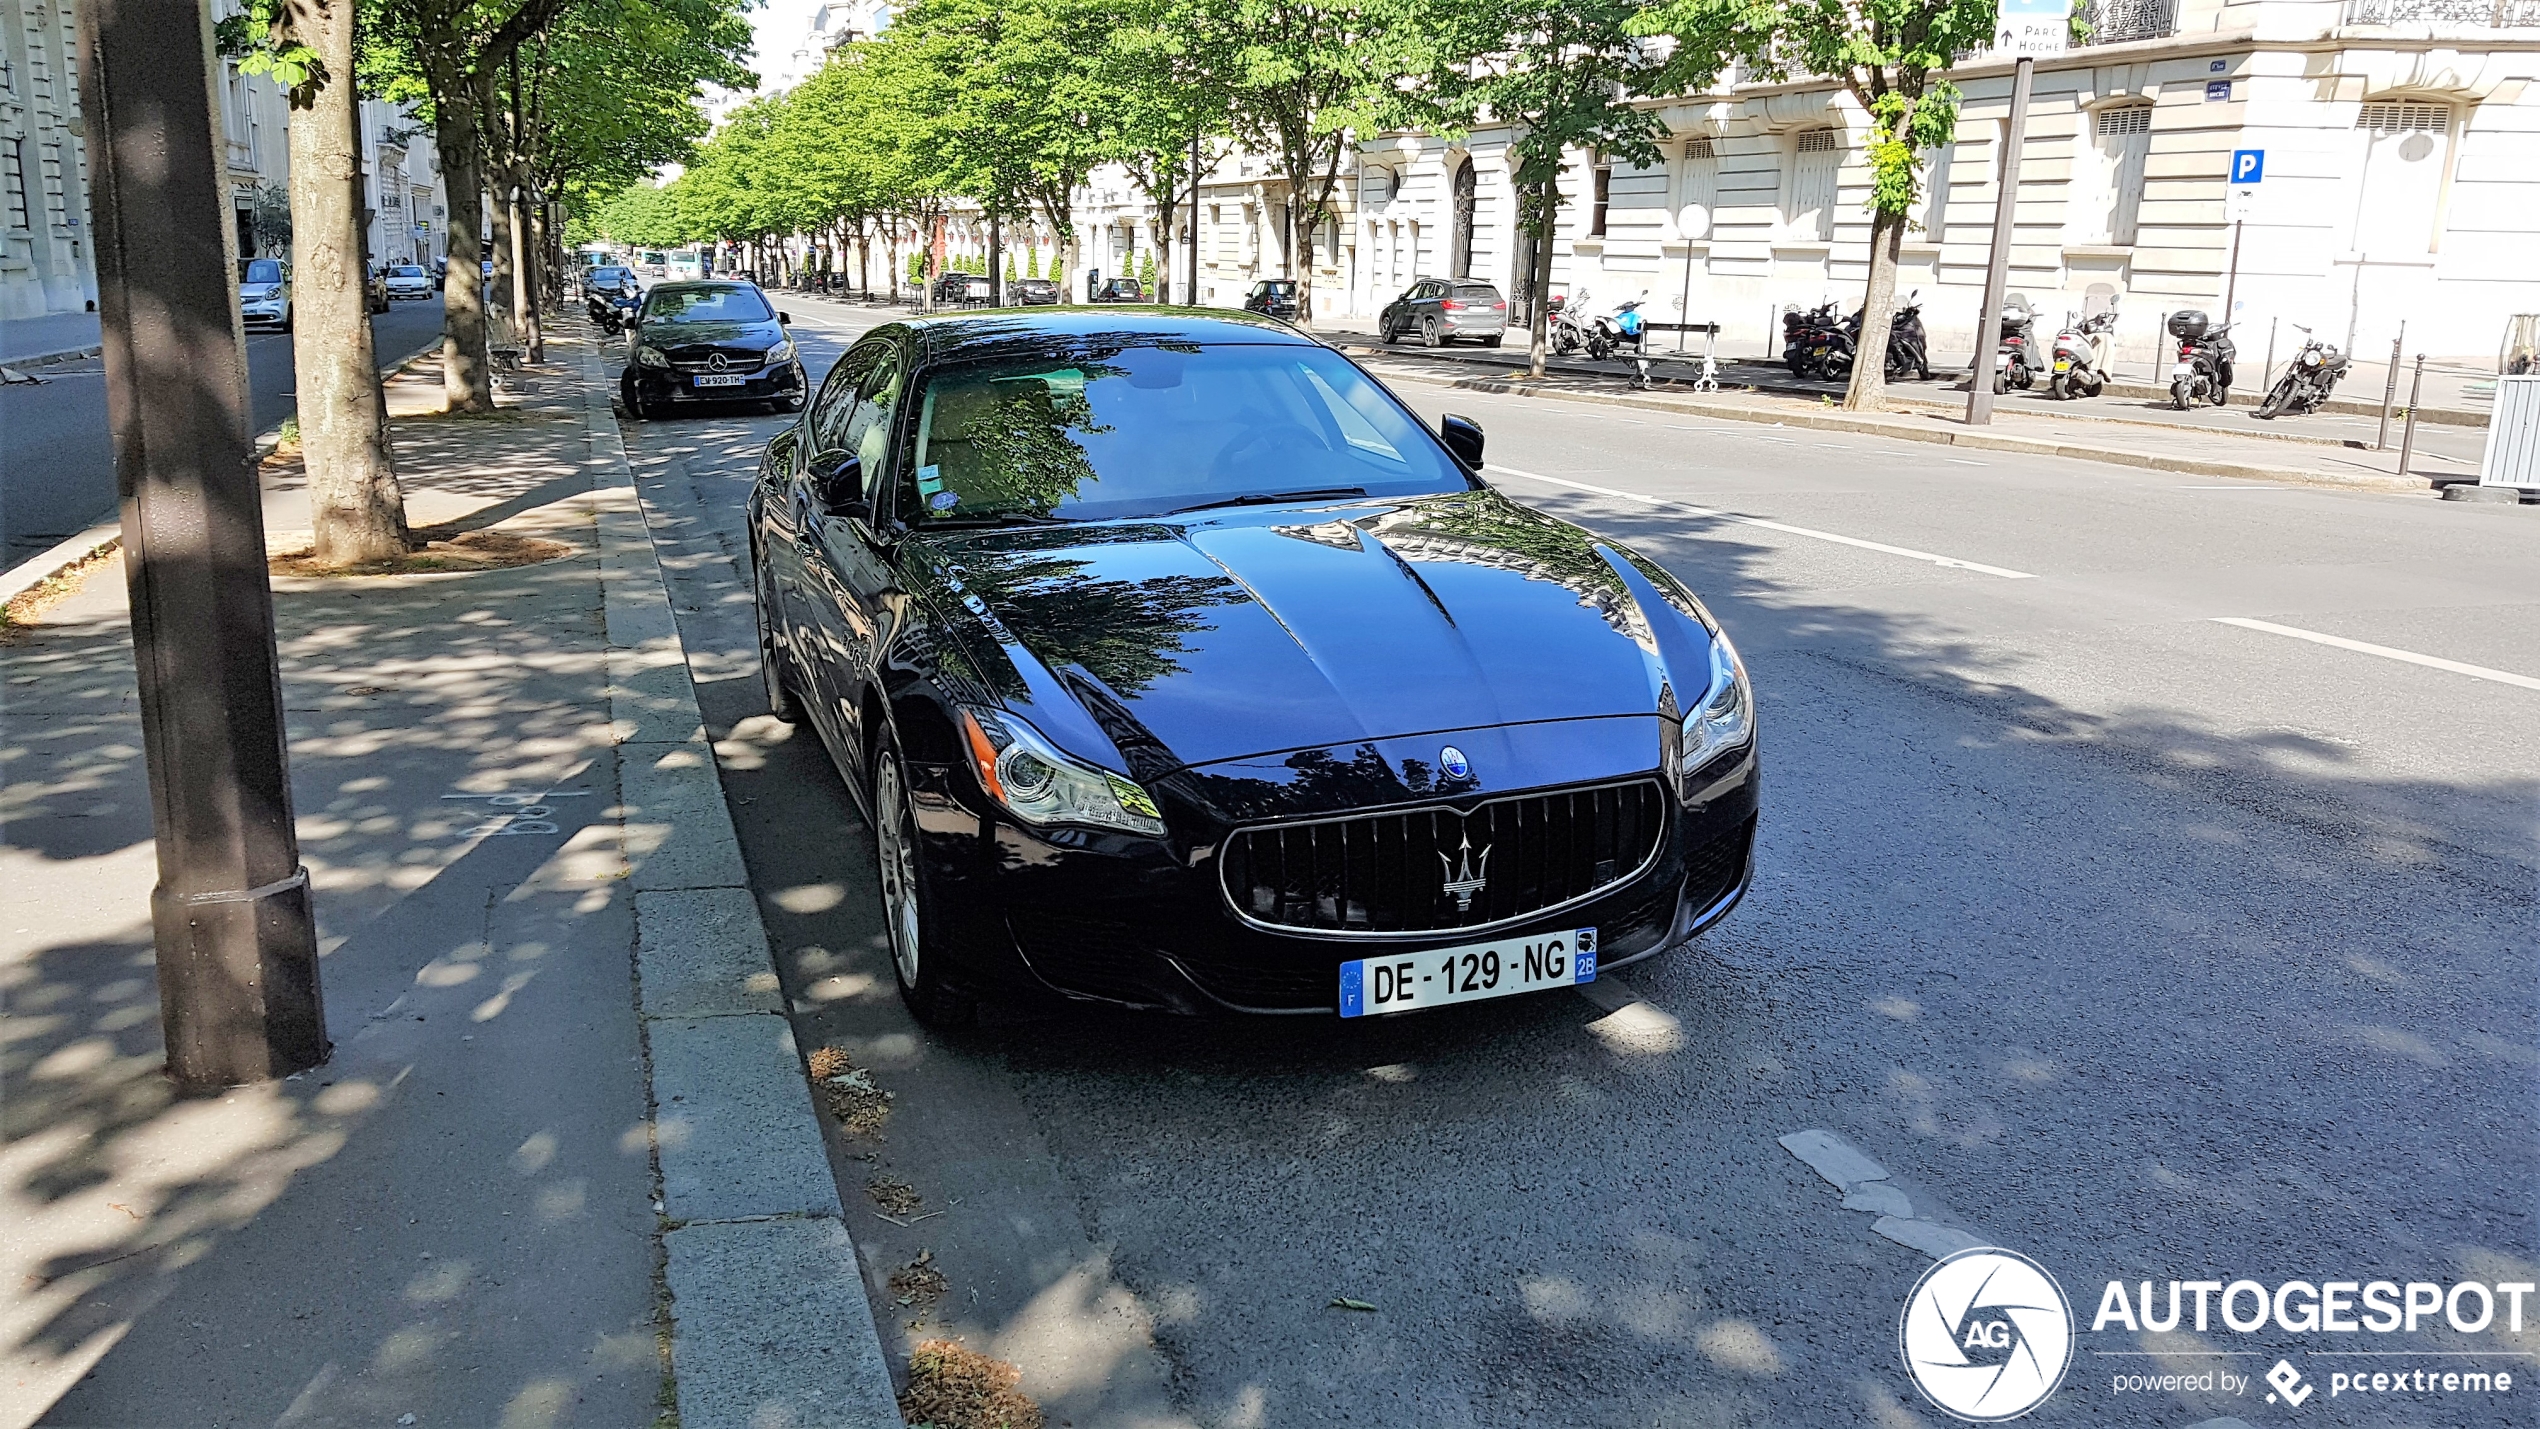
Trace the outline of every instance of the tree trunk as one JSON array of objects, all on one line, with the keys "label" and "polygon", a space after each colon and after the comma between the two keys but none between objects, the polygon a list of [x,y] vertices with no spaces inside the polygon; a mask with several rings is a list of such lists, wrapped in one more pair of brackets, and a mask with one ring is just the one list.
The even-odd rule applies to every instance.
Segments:
[{"label": "tree trunk", "polygon": [[516,276],[521,340],[526,350],[526,360],[535,364],[543,361],[543,326],[540,313],[542,289],[540,281],[543,254],[538,236],[537,204],[531,200],[528,175],[524,168],[518,175],[524,198],[517,211],[515,226],[518,272]]},{"label": "tree trunk", "polygon": [[354,6],[303,2],[294,6],[292,28],[323,58],[329,78],[287,128],[293,225],[293,342],[299,423],[318,562],[339,567],[403,557],[412,546],[386,428],[364,273],[358,104],[351,79],[355,58]]},{"label": "tree trunk", "polygon": [[1847,410],[1876,411],[1884,409],[1886,381],[1884,370],[1892,314],[1894,287],[1901,243],[1908,216],[1901,212],[1875,211],[1869,247],[1869,269],[1862,319],[1851,381],[1844,405]]},{"label": "tree trunk", "polygon": [[[1282,235],[1282,266],[1297,283],[1298,327],[1310,331],[1316,326],[1312,301],[1314,277],[1310,238],[1303,228],[1309,210],[1291,196],[1283,210]],[[1302,263],[1297,261],[1300,254],[1304,257]]]},{"label": "tree trunk", "polygon": [[[485,183],[489,193],[490,252],[486,255],[493,263],[489,295],[490,311],[517,331],[518,319],[516,303],[515,234],[516,205],[512,197],[512,173],[508,162],[497,152],[487,161]],[[499,125],[487,134],[490,139],[500,142]]]},{"label": "tree trunk", "polygon": [[443,368],[446,408],[453,412],[481,413],[494,410],[482,281],[480,276],[483,181],[480,135],[482,91],[474,79],[452,65],[443,65],[435,86],[435,141],[441,155],[449,213],[447,217]]},{"label": "tree trunk", "polygon": [[1542,217],[1537,231],[1528,235],[1530,251],[1529,304],[1530,314],[1529,371],[1531,376],[1539,379],[1547,376],[1550,321],[1548,292],[1552,262],[1552,226],[1555,210],[1550,193],[1539,193],[1532,201],[1532,207]]}]

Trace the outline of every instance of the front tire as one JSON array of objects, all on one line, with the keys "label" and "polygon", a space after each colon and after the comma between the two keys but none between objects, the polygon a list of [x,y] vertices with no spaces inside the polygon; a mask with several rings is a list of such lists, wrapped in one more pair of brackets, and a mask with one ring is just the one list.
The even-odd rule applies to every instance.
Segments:
[{"label": "front tire", "polygon": [[876,754],[872,781],[876,855],[884,915],[897,987],[911,1014],[923,1025],[939,1028],[967,1025],[975,1016],[975,1002],[949,987],[942,973],[943,949],[936,934],[941,925],[926,894],[921,847],[904,763],[893,737],[886,733]]},{"label": "front tire", "polygon": [[2171,385],[2171,396],[2174,409],[2180,411],[2187,411],[2191,404],[2190,386],[2187,379],[2181,378],[2173,381]]}]

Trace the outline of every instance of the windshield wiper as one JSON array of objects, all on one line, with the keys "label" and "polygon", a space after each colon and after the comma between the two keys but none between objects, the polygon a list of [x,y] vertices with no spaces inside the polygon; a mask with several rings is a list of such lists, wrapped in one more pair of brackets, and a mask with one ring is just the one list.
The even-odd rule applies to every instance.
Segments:
[{"label": "windshield wiper", "polygon": [[1054,515],[1023,512],[1016,512],[955,516],[928,516],[919,524],[926,529],[936,529],[966,527],[974,528],[1021,524],[1042,525],[1074,524],[1066,519]]},{"label": "windshield wiper", "polygon": [[1195,504],[1169,510],[1168,515],[1235,506],[1274,504],[1300,500],[1365,496],[1367,491],[1361,487],[1350,486],[1307,489],[1276,493],[1251,494]]}]

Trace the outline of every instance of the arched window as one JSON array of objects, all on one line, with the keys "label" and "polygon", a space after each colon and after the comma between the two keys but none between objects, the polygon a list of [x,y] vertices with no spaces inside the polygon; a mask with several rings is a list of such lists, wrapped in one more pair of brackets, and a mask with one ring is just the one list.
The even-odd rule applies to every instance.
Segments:
[{"label": "arched window", "polygon": [[2417,257],[2434,249],[2444,184],[2452,148],[2452,110],[2449,105],[2423,102],[2390,102],[2363,104],[2356,125],[2363,144],[2362,178],[2349,247],[2371,257]]},{"label": "arched window", "polygon": [[1684,238],[1697,241],[1708,238],[1717,197],[1718,165],[1714,140],[1707,136],[1687,141],[1684,151],[1680,193],[1679,230]]},{"label": "arched window", "polygon": [[1472,160],[1467,156],[1459,160],[1453,179],[1453,235],[1449,274],[1452,278],[1465,278],[1471,275],[1477,205],[1477,174]]},{"label": "arched window", "polygon": [[1836,132],[1830,128],[1802,132],[1798,135],[1785,226],[1791,237],[1803,240],[1825,241],[1831,239],[1841,154]]},{"label": "arched window", "polygon": [[2084,130],[2072,174],[2070,236],[2075,243],[2129,246],[2136,242],[2153,110],[2150,104],[2127,104],[2095,111],[2084,116]]}]

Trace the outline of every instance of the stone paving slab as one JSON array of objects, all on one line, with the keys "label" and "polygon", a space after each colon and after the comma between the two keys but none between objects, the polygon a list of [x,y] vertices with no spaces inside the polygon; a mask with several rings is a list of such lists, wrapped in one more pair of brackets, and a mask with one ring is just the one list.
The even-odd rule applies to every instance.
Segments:
[{"label": "stone paving slab", "polygon": [[[852,1429],[896,1429],[902,1425],[850,1237],[834,1219],[693,1225],[669,1233],[667,1274],[680,1326],[674,1345],[682,1429],[781,1429],[818,1425]],[[836,1327],[835,1336],[805,1336],[806,1325]]]}]

